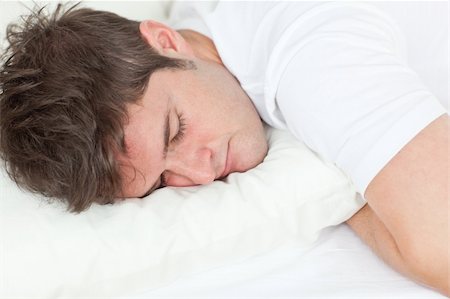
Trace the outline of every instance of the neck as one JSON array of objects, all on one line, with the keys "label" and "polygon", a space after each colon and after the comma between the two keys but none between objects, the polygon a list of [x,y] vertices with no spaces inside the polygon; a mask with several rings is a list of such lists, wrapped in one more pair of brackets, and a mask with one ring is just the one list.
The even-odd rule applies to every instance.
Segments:
[{"label": "neck", "polygon": [[214,62],[223,65],[222,61],[214,44],[212,40],[206,36],[202,34],[192,30],[178,30],[179,34],[188,42],[195,54],[198,58]]}]

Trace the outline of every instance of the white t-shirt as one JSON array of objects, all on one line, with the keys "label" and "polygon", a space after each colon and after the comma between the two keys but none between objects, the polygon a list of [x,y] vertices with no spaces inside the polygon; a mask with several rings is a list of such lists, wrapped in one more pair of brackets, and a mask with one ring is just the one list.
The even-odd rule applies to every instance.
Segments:
[{"label": "white t-shirt", "polygon": [[181,2],[173,4],[169,24],[176,29],[192,29],[210,37],[214,42],[224,65],[238,80],[253,102],[264,121],[274,127],[289,130],[324,159],[333,162],[350,176],[360,193],[364,194],[369,183],[386,164],[421,130],[446,111],[434,94],[423,84],[419,76],[407,64],[407,58],[405,38],[395,22],[380,10],[369,4],[350,2],[242,2],[194,3]]}]

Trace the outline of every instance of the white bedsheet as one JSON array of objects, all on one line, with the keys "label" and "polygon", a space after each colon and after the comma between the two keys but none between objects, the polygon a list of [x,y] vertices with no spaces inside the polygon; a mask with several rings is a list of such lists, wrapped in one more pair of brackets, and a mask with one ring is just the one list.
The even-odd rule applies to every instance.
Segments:
[{"label": "white bedsheet", "polygon": [[358,238],[346,224],[325,230],[313,248],[287,247],[234,264],[212,270],[181,279],[172,284],[162,288],[150,290],[143,290],[122,299],[155,298],[348,298],[407,299],[411,298],[424,299],[442,299],[446,297],[424,286],[417,284],[394,271],[386,265],[364,244]]}]

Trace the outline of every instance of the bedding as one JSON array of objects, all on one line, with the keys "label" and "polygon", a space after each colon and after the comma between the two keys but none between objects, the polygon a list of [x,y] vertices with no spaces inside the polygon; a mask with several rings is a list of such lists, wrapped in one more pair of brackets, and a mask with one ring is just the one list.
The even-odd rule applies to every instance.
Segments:
[{"label": "bedding", "polygon": [[133,299],[156,298],[162,299],[189,298],[205,299],[222,298],[234,299],[241,298],[263,298],[348,299],[445,299],[446,297],[426,287],[422,286],[399,274],[382,262],[351,230],[346,224],[337,226],[324,229],[313,248],[306,248],[296,245],[280,247],[267,253],[251,257],[245,260],[180,279],[165,287],[139,292],[132,293],[120,299]]},{"label": "bedding", "polygon": [[266,127],[270,150],[263,163],[248,172],[231,174],[223,181],[216,181],[209,185],[184,188],[163,188],[144,199],[132,199],[108,206],[93,205],[88,211],[78,214],[67,214],[64,205],[58,202],[49,205],[41,198],[20,190],[3,174],[1,181],[2,199],[0,203],[0,271],[1,279],[0,298],[13,298],[110,297],[162,286],[181,277],[237,261],[292,243],[307,247],[315,241],[323,228],[339,224],[352,216],[365,203],[356,194],[353,186],[345,175],[333,165],[324,163],[302,143],[297,141],[288,133]]}]

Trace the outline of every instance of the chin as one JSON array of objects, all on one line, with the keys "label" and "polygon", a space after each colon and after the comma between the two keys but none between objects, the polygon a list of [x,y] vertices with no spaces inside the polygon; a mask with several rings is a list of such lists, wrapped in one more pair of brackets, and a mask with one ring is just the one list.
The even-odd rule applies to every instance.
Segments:
[{"label": "chin", "polygon": [[257,113],[252,120],[251,124],[238,134],[234,140],[234,137],[231,144],[232,156],[232,172],[244,172],[258,166],[266,157],[268,150],[268,143],[263,124]]},{"label": "chin", "polygon": [[266,156],[268,151],[268,144],[263,130],[261,138],[258,138],[257,142],[251,147],[250,148],[247,155],[245,155],[244,163],[242,163],[243,167],[240,171],[243,172],[251,169],[256,167],[257,166],[261,163],[262,163]]},{"label": "chin", "polygon": [[268,149],[268,145],[266,141],[259,149],[259,155],[255,155],[255,159],[254,164],[252,167],[253,168],[257,166],[258,165],[263,162],[263,161],[267,155]]}]

